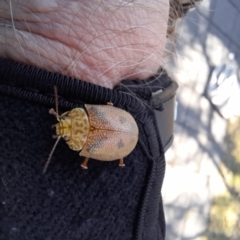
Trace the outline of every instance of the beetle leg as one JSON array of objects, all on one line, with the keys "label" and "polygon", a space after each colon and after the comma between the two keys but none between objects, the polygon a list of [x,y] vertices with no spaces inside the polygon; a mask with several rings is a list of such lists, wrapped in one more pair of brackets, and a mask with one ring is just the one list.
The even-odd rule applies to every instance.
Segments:
[{"label": "beetle leg", "polygon": [[49,110],[49,114],[51,114],[57,117],[59,117],[58,113],[52,108]]},{"label": "beetle leg", "polygon": [[120,158],[119,161],[119,165],[120,167],[124,167],[125,165],[123,161],[123,158]]},{"label": "beetle leg", "polygon": [[50,112],[48,113],[53,115],[57,118],[58,122],[59,120],[60,122],[59,115],[52,107],[49,111]]},{"label": "beetle leg", "polygon": [[70,111],[66,111],[68,112],[65,112],[59,116],[60,119],[65,116],[68,115]]},{"label": "beetle leg", "polygon": [[81,165],[82,168],[84,169],[88,169],[87,165],[89,158],[86,157]]}]

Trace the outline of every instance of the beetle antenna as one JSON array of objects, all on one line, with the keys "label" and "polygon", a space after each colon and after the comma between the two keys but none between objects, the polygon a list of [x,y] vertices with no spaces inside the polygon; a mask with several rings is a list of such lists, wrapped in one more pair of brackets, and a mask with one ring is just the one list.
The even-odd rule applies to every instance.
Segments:
[{"label": "beetle antenna", "polygon": [[58,99],[57,86],[54,85],[54,89],[55,101],[55,111],[53,108],[49,110],[49,113],[53,115],[57,118],[58,121],[60,121],[60,117],[58,111]]},{"label": "beetle antenna", "polygon": [[44,166],[43,170],[43,174],[45,174],[51,159],[56,147],[58,143],[61,138],[61,136],[59,136],[56,141],[50,153],[47,161]]}]

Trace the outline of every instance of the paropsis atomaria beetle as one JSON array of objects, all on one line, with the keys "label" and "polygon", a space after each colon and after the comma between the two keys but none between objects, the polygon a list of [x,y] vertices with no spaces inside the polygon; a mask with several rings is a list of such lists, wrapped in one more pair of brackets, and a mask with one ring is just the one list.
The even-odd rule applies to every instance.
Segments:
[{"label": "paropsis atomaria beetle", "polygon": [[119,166],[124,166],[123,158],[130,154],[137,144],[138,138],[138,127],[133,117],[128,112],[113,106],[110,102],[106,105],[93,105],[85,104],[83,108],[75,108],[60,115],[58,113],[57,89],[55,86],[56,106],[56,112],[54,109],[50,109],[49,113],[55,115],[58,123],[52,126],[56,128],[56,135],[54,136],[57,140],[51,152],[42,172],[46,172],[49,163],[52,155],[57,144],[60,139],[63,138],[71,149],[75,151],[80,151],[79,155],[85,157],[84,161],[81,165],[82,168],[87,169],[87,163],[90,157],[91,158],[102,161],[108,161],[119,160]]}]

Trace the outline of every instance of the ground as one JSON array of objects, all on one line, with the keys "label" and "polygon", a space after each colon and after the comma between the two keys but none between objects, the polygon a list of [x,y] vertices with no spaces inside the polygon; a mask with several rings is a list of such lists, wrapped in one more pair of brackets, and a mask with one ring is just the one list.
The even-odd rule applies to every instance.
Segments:
[{"label": "ground", "polygon": [[226,121],[212,108],[209,102],[204,96],[204,91],[213,67],[225,62],[229,52],[234,52],[236,56],[235,64],[240,65],[240,1],[231,0],[227,1],[203,0],[195,10],[189,12],[185,18],[180,24],[177,37],[175,60],[166,62],[166,67],[170,73],[180,86],[177,97],[178,105],[178,115],[175,126],[175,140],[170,150],[166,154],[166,174],[163,187],[163,196],[167,227],[166,240],[183,240],[188,239],[211,240],[240,239],[239,227],[240,204],[239,206],[240,161],[236,156],[240,156],[239,149],[235,146],[239,140],[240,133],[236,134],[240,127],[239,120]]}]

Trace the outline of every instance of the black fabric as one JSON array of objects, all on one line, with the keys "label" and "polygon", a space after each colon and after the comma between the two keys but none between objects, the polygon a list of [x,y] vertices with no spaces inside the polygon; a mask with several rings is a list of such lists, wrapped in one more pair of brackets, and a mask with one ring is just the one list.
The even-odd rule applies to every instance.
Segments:
[{"label": "black fabric", "polygon": [[150,79],[138,81],[130,80],[123,81],[123,84],[117,86],[117,90],[127,92],[130,94],[135,94],[136,97],[141,97],[140,102],[143,98],[154,111],[157,122],[159,132],[161,137],[161,141],[165,152],[169,149],[173,141],[174,135],[174,121],[176,94],[178,88],[178,84],[172,80],[164,69],[160,68],[158,74],[149,78]]},{"label": "black fabric", "polygon": [[[165,225],[161,195],[161,189],[165,168],[163,149],[157,127],[154,111],[137,98],[118,89],[111,90],[58,74],[52,73],[4,59],[0,59],[0,163],[1,167],[0,212],[0,240],[27,240],[31,239],[38,240],[73,240],[78,239],[85,240],[126,240],[130,239],[143,240],[161,240],[165,238]],[[90,159],[87,170],[80,169],[80,164],[83,160],[78,153],[71,150],[62,139],[57,147],[46,174],[42,175],[42,170],[51,149],[55,141],[51,137],[55,132],[50,126],[56,122],[56,118],[48,113],[49,108],[54,107],[55,100],[53,92],[54,84],[58,87],[60,113],[75,107],[82,107],[84,103],[93,104],[105,104],[110,101],[117,107],[124,109],[133,115],[139,127],[139,141],[132,153],[124,159],[126,166],[122,168],[118,167],[118,161],[104,162]]]},{"label": "black fabric", "polygon": [[[134,94],[138,97],[140,97],[148,102],[151,107],[156,108],[160,108],[160,106],[155,106],[157,105],[153,102],[152,104],[152,93],[157,91],[160,90],[165,90],[171,85],[173,81],[172,80],[164,69],[160,68],[157,74],[145,80],[135,81],[137,80],[126,80],[122,81],[122,84],[116,86],[115,90],[116,89],[119,91],[127,92],[130,94]],[[174,95],[176,91],[172,93],[172,97]]]}]

